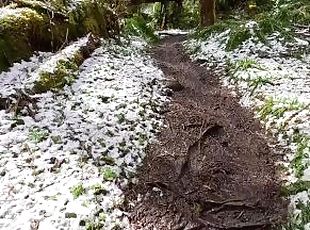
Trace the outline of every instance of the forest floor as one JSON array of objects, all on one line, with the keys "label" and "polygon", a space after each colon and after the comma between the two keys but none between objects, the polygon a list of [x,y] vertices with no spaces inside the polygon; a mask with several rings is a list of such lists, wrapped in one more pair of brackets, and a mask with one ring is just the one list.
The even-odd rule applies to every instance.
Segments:
[{"label": "forest floor", "polygon": [[[41,230],[48,229],[250,229],[270,229],[276,224],[287,221],[286,217],[291,215],[290,205],[296,217],[286,230],[301,229],[307,223],[309,198],[307,194],[309,177],[308,138],[296,134],[296,128],[309,130],[309,103],[308,58],[297,60],[273,56],[282,53],[267,49],[269,56],[262,58],[251,56],[253,50],[259,52],[263,50],[250,41],[245,42],[237,51],[225,52],[219,42],[223,34],[210,36],[207,41],[194,40],[177,31],[166,31],[162,40],[150,50],[146,42],[136,37],[124,38],[120,44],[102,39],[80,66],[73,65],[70,58],[85,48],[85,42],[90,36],[82,38],[56,53],[36,52],[32,58],[14,64],[8,71],[0,73],[0,184],[0,228]],[[31,91],[42,73],[48,73],[51,78],[56,77],[60,67],[69,80],[59,87],[52,87],[46,92]],[[233,87],[227,80],[233,70],[222,57],[236,57],[238,69],[233,72],[233,81],[238,73],[251,78],[246,89],[241,79],[240,87]],[[255,109],[265,101],[266,92],[270,95],[297,95],[298,100],[305,103],[288,103],[289,107],[280,99],[281,105],[269,100],[259,111]],[[292,141],[283,142],[281,138],[268,131],[267,125],[280,124],[282,138],[293,136]],[[287,186],[281,167],[286,164],[291,167]],[[265,77],[270,75],[277,76],[264,84]],[[299,172],[298,180],[291,176],[295,171]],[[259,82],[253,89],[252,81]],[[259,114],[263,110],[263,118]],[[282,194],[286,190],[287,196]]]},{"label": "forest floor", "polygon": [[131,188],[129,195],[132,201],[137,200],[132,211],[131,222],[134,229],[268,229],[285,219],[287,211],[287,204],[280,195],[280,183],[276,170],[275,162],[279,160],[269,144],[259,121],[254,118],[254,113],[240,105],[238,96],[229,89],[222,86],[218,78],[198,63],[192,62],[183,50],[182,43],[184,36],[167,36],[153,51],[153,56],[168,79],[168,86],[171,90],[171,100],[169,106],[165,109],[164,127],[161,131],[156,142],[151,144],[147,148],[144,163],[138,174],[139,183]]}]

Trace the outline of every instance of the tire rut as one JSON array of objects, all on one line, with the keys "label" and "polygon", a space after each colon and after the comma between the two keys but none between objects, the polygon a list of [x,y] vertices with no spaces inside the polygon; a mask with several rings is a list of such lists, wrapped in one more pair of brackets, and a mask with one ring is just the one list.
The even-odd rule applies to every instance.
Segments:
[{"label": "tire rut", "polygon": [[[221,87],[219,80],[203,67],[196,63],[192,62],[182,49],[182,41],[184,37],[174,36],[165,38],[153,51],[153,56],[169,80],[176,81],[183,87],[178,87],[172,94],[170,103],[165,114],[165,127],[159,135],[157,142],[149,145],[144,163],[138,174],[139,183],[131,188],[128,197],[136,204],[131,213],[131,223],[133,229],[225,229],[269,229],[285,220],[287,211],[287,202],[280,197],[280,184],[276,174],[275,162],[277,158],[265,139],[259,121],[254,119],[254,114],[242,107],[228,89]],[[137,202],[137,194],[141,194]]]}]

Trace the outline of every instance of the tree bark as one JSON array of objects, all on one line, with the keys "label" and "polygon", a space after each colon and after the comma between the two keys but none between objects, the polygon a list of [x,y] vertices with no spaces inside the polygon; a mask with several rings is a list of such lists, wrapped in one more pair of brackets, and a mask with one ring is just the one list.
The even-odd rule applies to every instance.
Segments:
[{"label": "tree bark", "polygon": [[168,11],[169,1],[166,0],[161,3],[161,22],[160,29],[163,30],[167,29],[168,19]]},{"label": "tree bark", "polygon": [[215,22],[216,17],[215,12],[215,0],[200,0],[200,25],[204,27],[206,27],[214,24]]}]

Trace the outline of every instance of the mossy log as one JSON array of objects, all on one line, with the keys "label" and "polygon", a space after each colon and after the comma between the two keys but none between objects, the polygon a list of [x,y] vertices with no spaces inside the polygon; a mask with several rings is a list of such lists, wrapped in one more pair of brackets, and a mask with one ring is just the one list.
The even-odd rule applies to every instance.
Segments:
[{"label": "mossy log", "polygon": [[57,53],[44,63],[33,73],[25,84],[25,89],[29,94],[38,93],[42,93],[50,90],[62,88],[65,85],[70,84],[74,81],[77,76],[79,67],[86,58],[88,58],[93,51],[100,46],[100,39],[90,34],[85,37],[75,42]]},{"label": "mossy log", "polygon": [[37,11],[39,13],[47,13],[54,14],[54,17],[59,18],[67,18],[67,14],[66,16],[67,11],[66,9],[67,5],[63,4],[63,0],[53,1],[46,2],[48,1],[29,0],[19,0],[16,2],[16,6],[19,7],[27,7]]},{"label": "mossy log", "polygon": [[28,8],[19,8],[17,9],[6,9],[6,13],[4,16],[0,16],[0,71],[6,68],[13,63],[23,58],[30,56],[32,52],[32,48],[30,43],[33,38],[34,40],[35,33],[40,30],[45,24],[45,20],[43,16],[39,14],[35,11]]},{"label": "mossy log", "polygon": [[[20,3],[0,8],[0,71],[5,70],[15,62],[29,57],[35,50],[44,51],[56,51],[70,41],[83,36],[90,32],[101,37],[109,37],[113,36],[119,32],[118,21],[116,15],[109,9],[108,9],[103,1],[97,1],[85,0],[72,8],[60,5],[51,6],[39,1],[21,0]],[[60,3],[63,0],[53,0]]]}]

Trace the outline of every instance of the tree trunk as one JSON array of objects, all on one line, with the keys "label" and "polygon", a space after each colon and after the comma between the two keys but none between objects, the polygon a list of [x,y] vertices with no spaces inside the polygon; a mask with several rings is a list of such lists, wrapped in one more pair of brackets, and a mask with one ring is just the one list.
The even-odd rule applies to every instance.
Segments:
[{"label": "tree trunk", "polygon": [[214,24],[215,22],[216,17],[215,14],[215,0],[200,0],[200,24],[201,26],[206,27]]},{"label": "tree trunk", "polygon": [[178,28],[182,25],[180,25],[182,15],[183,7],[182,1],[178,0],[172,3],[172,9],[171,7],[172,12],[169,16],[169,21],[174,23],[173,24],[173,25]]},{"label": "tree trunk", "polygon": [[163,30],[167,29],[168,21],[168,11],[169,1],[165,0],[161,3],[161,22],[160,29]]}]

